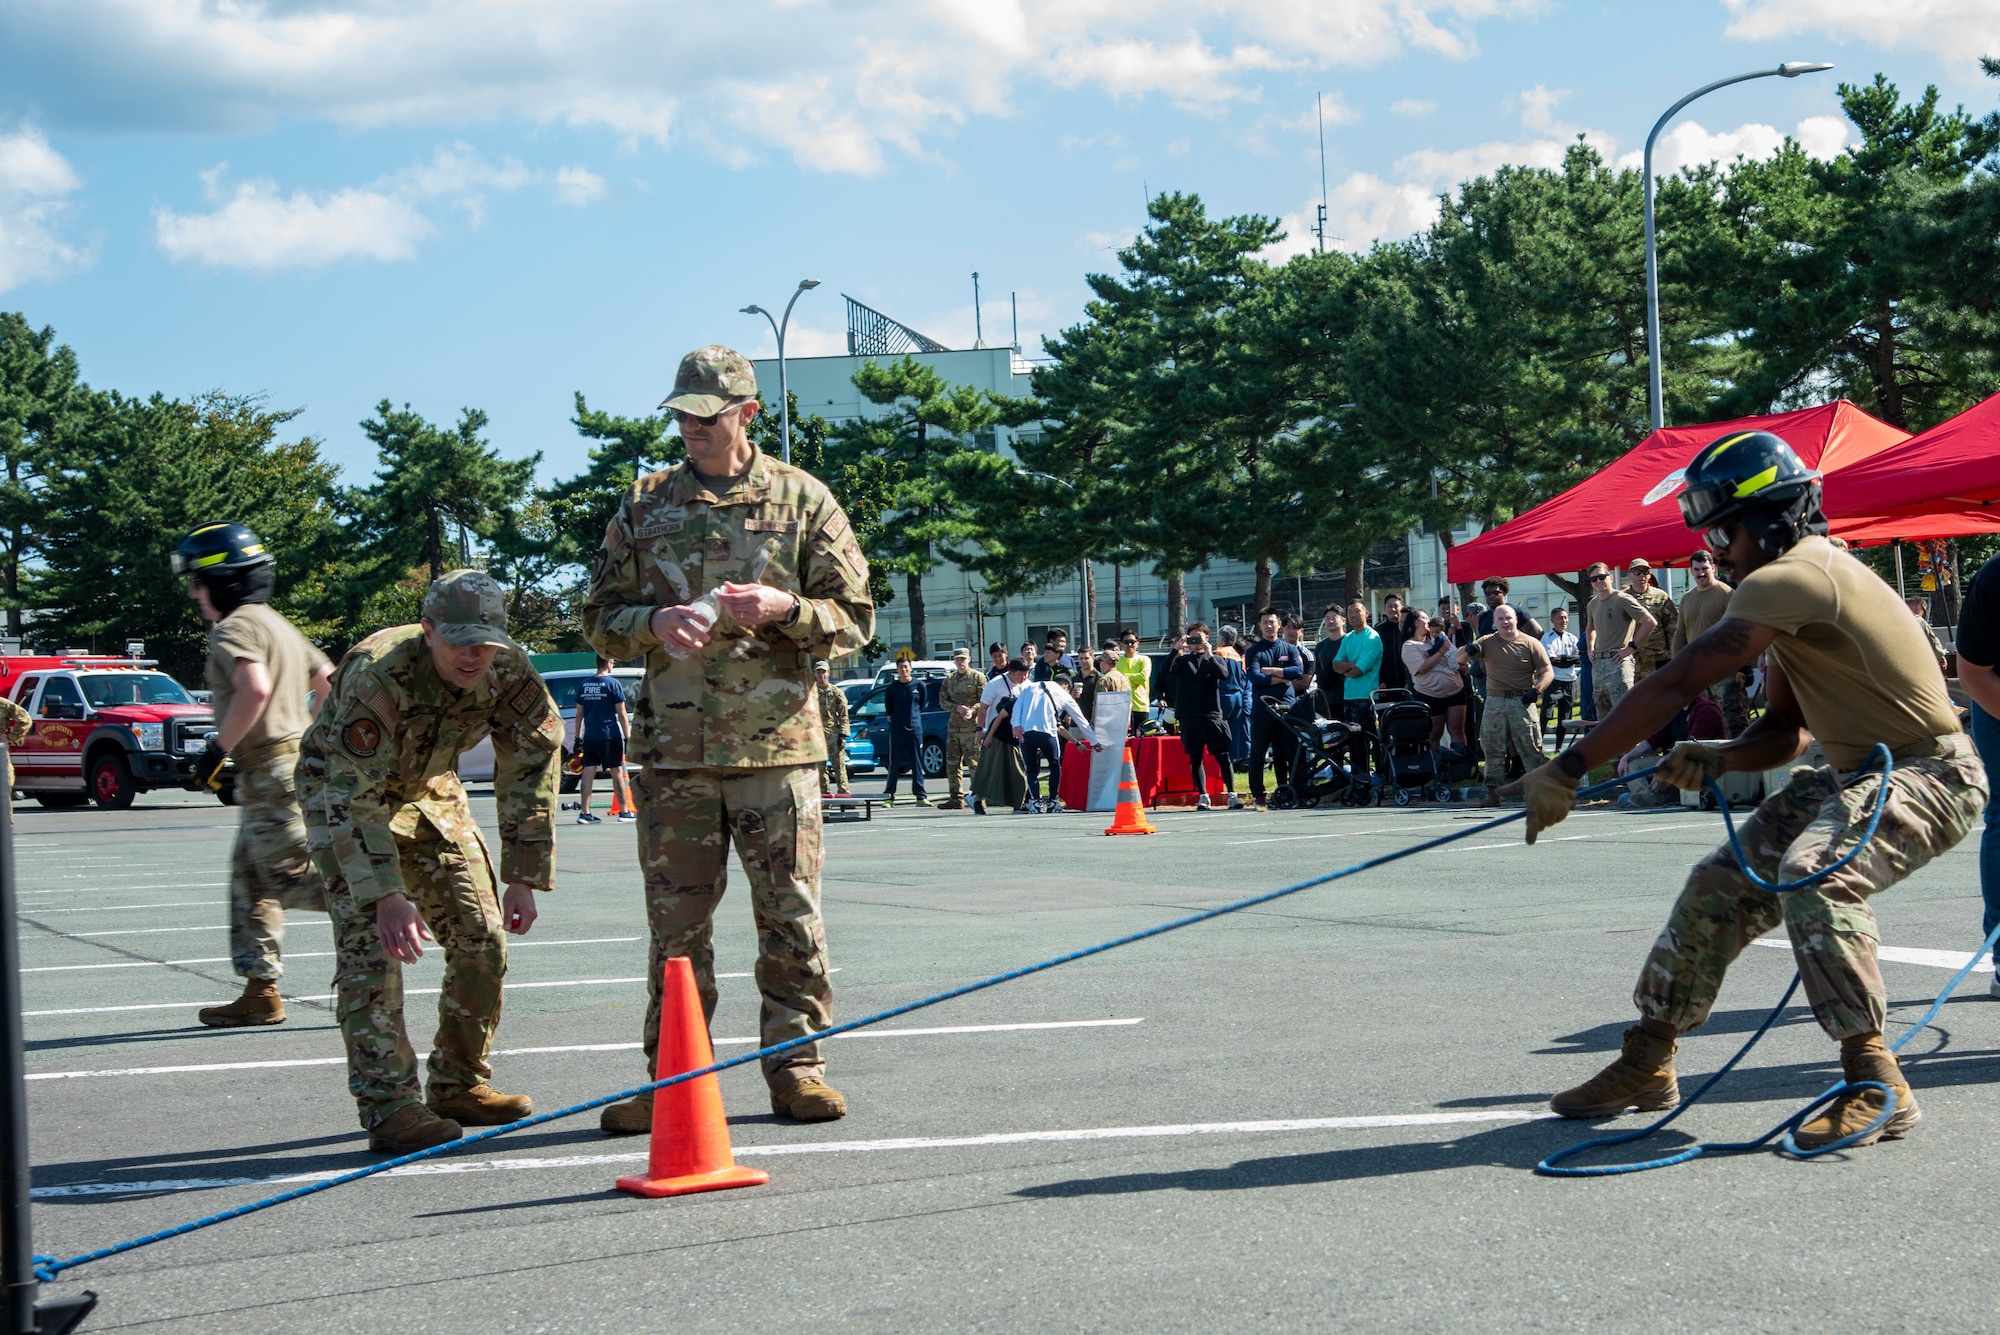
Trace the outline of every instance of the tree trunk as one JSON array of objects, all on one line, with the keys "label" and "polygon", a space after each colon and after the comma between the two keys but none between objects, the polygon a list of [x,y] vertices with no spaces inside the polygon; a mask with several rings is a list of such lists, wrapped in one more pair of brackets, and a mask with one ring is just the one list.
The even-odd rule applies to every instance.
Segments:
[{"label": "tree trunk", "polygon": [[1579,571],[1575,579],[1571,580],[1562,575],[1553,573],[1546,575],[1547,579],[1561,589],[1581,607],[1588,599],[1589,595],[1587,591],[1588,580],[1586,572]]},{"label": "tree trunk", "polygon": [[1184,635],[1188,624],[1185,580],[1183,575],[1177,573],[1165,576],[1167,609],[1167,638],[1170,644]]},{"label": "tree trunk", "polygon": [[1877,302],[1875,361],[1873,372],[1879,417],[1897,427],[1907,430],[1906,414],[1901,387],[1896,375],[1896,341],[1893,304],[1886,293],[1879,296]]},{"label": "tree trunk", "polygon": [[1351,602],[1360,602],[1367,607],[1364,566],[1361,562],[1357,562],[1344,567],[1343,575],[1346,601]]},{"label": "tree trunk", "polygon": [[921,574],[912,572],[906,575],[906,594],[909,608],[910,630],[910,649],[919,658],[928,658],[927,622]]},{"label": "tree trunk", "polygon": [[441,516],[437,510],[430,509],[426,511],[425,560],[429,579],[434,581],[442,575],[443,539]]},{"label": "tree trunk", "polygon": [[1082,564],[1084,625],[1075,649],[1080,652],[1087,652],[1095,648],[1097,641],[1097,598],[1093,565],[1085,560]]},{"label": "tree trunk", "polygon": [[1950,577],[1938,579],[1938,594],[1944,610],[1945,624],[1955,630],[1959,622],[1960,608],[1959,604],[1958,551],[1956,540],[1951,540],[1948,545],[1950,565]]},{"label": "tree trunk", "polygon": [[1122,635],[1125,628],[1122,599],[1122,565],[1114,565],[1114,620],[1117,632]]},{"label": "tree trunk", "polygon": [[1253,616],[1272,603],[1273,591],[1273,566],[1269,558],[1261,557],[1255,561],[1255,588],[1252,611]]}]

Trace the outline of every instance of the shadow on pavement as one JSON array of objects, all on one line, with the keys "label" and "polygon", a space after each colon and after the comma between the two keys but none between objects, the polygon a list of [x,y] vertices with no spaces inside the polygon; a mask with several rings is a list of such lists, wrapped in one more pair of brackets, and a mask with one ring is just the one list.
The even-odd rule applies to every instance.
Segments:
[{"label": "shadow on pavement", "polygon": [[[1372,1146],[1244,1160],[1225,1167],[1137,1173],[1053,1182],[1017,1190],[1013,1196],[1046,1199],[1167,1191],[1226,1191],[1306,1185],[1477,1167],[1496,1167],[1526,1171],[1553,1150],[1605,1132],[1597,1127],[1540,1121],[1505,1125],[1448,1141]],[[1694,1140],[1671,1128],[1645,1143],[1648,1157],[1675,1152]]]},{"label": "shadow on pavement", "polygon": [[[75,1050],[126,1044],[211,1040],[220,1043],[241,1035],[245,1030],[192,1026],[164,1030],[140,1031],[25,1041],[24,1048],[29,1052]],[[338,1026],[329,1020],[326,1024],[297,1025],[287,1021],[286,1033],[338,1033]],[[190,1012],[206,1003],[188,1003]]]}]

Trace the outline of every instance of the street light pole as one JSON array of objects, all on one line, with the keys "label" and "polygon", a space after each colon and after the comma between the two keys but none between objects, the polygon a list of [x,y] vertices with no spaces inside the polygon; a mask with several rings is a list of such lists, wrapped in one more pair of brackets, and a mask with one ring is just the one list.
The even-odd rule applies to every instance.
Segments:
[{"label": "street light pole", "polygon": [[1793,78],[1806,73],[1825,71],[1834,67],[1828,62],[1786,62],[1778,67],[1741,74],[1710,83],[1679,99],[1656,121],[1645,142],[1643,167],[1644,231],[1647,310],[1647,342],[1649,365],[1649,403],[1652,430],[1658,430],[1664,425],[1657,262],[1655,227],[1655,181],[1652,164],[1655,141],[1668,123],[1686,106],[1708,93],[1739,82],[1766,77]]},{"label": "street light pole", "polygon": [[[1089,591],[1089,557],[1079,558],[1079,645],[1088,649],[1097,629],[1090,623]],[[1012,469],[1017,475],[1060,484],[1075,494],[1076,489],[1073,483],[1063,478],[1034,470],[1023,468],[1016,464]]]},{"label": "street light pole", "polygon": [[771,325],[776,339],[780,381],[781,443],[783,463],[791,464],[791,447],[789,413],[789,401],[785,346],[786,334],[792,309],[800,295],[820,285],[820,279],[801,280],[786,305],[781,319],[774,319],[768,311],[755,303],[742,308],[742,313],[763,315]]}]

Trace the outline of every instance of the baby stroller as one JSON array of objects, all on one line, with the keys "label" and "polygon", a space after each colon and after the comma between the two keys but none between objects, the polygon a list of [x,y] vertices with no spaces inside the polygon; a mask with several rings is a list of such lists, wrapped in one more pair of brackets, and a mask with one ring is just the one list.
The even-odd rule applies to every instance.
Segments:
[{"label": "baby stroller", "polygon": [[1343,761],[1358,726],[1318,716],[1318,691],[1309,691],[1292,711],[1280,712],[1261,699],[1256,705],[1277,718],[1290,738],[1288,783],[1275,787],[1269,804],[1277,810],[1317,807],[1322,800],[1337,797],[1352,806],[1366,803],[1368,786],[1357,783]]},{"label": "baby stroller", "polygon": [[1375,714],[1383,781],[1397,806],[1408,806],[1413,795],[1423,796],[1427,790],[1439,802],[1449,801],[1451,794],[1431,749],[1432,721],[1429,707],[1401,688],[1382,688],[1371,693],[1370,700]]}]

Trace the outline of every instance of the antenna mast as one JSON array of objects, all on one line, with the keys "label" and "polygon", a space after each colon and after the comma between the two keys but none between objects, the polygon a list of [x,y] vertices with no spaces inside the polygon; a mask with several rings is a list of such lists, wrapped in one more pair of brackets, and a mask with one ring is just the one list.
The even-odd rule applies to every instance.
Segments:
[{"label": "antenna mast", "polygon": [[1328,202],[1322,95],[1316,91],[1315,99],[1322,184],[1322,199],[1317,209],[1317,220],[1313,230],[1318,240],[1318,251],[1324,253],[1328,214]]},{"label": "antenna mast", "polygon": [[972,277],[974,290],[975,310],[975,348],[983,348],[983,325],[981,319],[979,279],[978,271],[972,271]]}]

